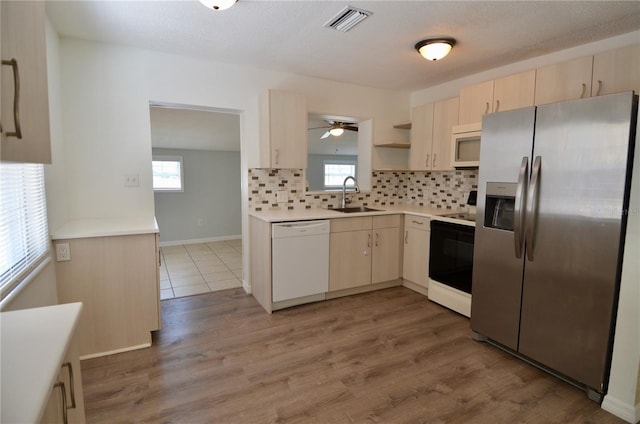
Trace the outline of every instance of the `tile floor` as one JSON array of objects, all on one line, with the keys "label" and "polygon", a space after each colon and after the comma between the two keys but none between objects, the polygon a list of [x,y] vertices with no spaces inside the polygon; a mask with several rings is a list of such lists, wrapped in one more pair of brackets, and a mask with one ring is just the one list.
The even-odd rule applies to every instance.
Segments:
[{"label": "tile floor", "polygon": [[161,247],[162,263],[160,269],[160,277],[161,299],[170,299],[238,287],[242,287],[242,243],[241,239],[204,243]]}]

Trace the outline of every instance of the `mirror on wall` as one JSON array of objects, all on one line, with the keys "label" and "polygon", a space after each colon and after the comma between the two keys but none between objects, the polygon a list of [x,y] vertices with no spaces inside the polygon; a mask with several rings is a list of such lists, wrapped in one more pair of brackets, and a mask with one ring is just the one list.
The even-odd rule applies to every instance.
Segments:
[{"label": "mirror on wall", "polygon": [[351,117],[342,117],[318,114],[308,114],[308,157],[306,175],[308,191],[328,191],[341,189],[344,178],[349,175],[358,177],[360,171],[359,154],[359,120]]}]

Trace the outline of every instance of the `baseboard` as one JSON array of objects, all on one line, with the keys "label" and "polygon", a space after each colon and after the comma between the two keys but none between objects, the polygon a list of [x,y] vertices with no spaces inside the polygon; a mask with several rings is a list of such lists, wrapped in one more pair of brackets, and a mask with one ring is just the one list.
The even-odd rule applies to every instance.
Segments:
[{"label": "baseboard", "polygon": [[247,280],[243,279],[242,282],[242,286],[246,293],[248,294],[252,294],[252,290],[251,286]]},{"label": "baseboard", "polygon": [[148,348],[153,344],[150,342],[141,344],[113,350],[85,355],[79,357],[80,360],[84,360],[96,358],[116,354],[136,350],[141,349]]},{"label": "baseboard", "polygon": [[160,247],[173,246],[187,244],[192,244],[213,242],[231,240],[241,239],[241,235],[232,235],[228,236],[212,237],[207,238],[183,240],[159,242]]},{"label": "baseboard", "polygon": [[632,424],[637,424],[640,420],[640,404],[635,406],[621,401],[613,396],[606,395],[601,406],[604,410]]},{"label": "baseboard", "polygon": [[404,279],[402,281],[402,286],[403,286],[412,290],[425,296],[428,296],[428,289],[420,285],[408,280]]}]

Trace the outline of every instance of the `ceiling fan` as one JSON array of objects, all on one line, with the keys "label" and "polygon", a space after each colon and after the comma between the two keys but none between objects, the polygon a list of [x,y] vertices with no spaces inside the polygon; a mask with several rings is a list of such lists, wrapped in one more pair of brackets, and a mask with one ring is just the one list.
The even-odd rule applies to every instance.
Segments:
[{"label": "ceiling fan", "polygon": [[310,130],[324,128],[328,130],[319,138],[324,139],[331,135],[336,137],[342,135],[345,130],[354,131],[358,132],[358,128],[356,123],[345,122],[325,120],[328,125],[319,127],[307,128]]}]

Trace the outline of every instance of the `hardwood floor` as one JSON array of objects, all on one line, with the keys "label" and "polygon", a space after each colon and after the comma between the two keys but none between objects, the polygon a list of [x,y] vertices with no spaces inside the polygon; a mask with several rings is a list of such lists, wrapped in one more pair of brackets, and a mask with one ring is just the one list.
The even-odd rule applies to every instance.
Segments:
[{"label": "hardwood floor", "polygon": [[237,289],[163,301],[163,329],[155,334],[152,348],[83,361],[82,366],[87,422],[93,423],[406,423],[623,423],[587,399],[583,392],[491,346],[471,340],[468,320],[405,288],[399,287],[283,310],[268,316],[252,297]]}]

